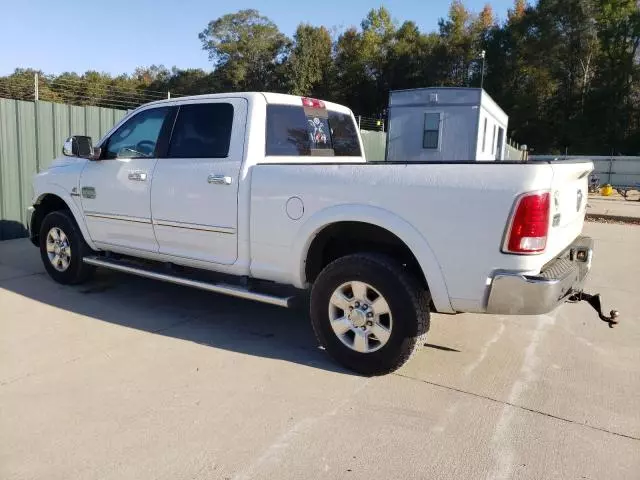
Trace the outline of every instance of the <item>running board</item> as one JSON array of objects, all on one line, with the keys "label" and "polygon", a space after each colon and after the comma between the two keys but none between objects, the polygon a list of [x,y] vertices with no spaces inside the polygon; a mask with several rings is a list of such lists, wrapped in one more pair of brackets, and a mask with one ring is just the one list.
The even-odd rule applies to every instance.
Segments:
[{"label": "running board", "polygon": [[139,276],[191,287],[226,295],[260,302],[282,307],[289,308],[293,298],[291,297],[280,297],[272,295],[255,292],[239,287],[230,285],[210,283],[180,277],[173,275],[147,270],[146,269],[123,264],[119,261],[94,257],[84,257],[83,261],[88,264],[131,274]]}]

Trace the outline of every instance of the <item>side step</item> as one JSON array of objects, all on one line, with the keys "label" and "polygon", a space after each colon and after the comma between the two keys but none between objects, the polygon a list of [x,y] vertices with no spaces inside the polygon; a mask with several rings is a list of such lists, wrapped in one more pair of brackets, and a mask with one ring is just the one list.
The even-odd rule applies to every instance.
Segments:
[{"label": "side step", "polygon": [[233,285],[210,283],[158,272],[136,266],[115,260],[96,257],[86,257],[82,260],[88,264],[149,278],[209,291],[217,293],[260,302],[282,307],[289,308],[294,297],[280,297],[251,291],[247,289]]}]

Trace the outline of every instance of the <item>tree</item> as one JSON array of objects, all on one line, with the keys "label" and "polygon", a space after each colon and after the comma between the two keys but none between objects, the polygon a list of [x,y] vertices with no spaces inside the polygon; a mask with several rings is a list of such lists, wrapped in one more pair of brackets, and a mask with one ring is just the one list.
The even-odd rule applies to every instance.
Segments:
[{"label": "tree", "polygon": [[306,24],[302,24],[297,27],[291,53],[286,63],[286,73],[289,90],[292,94],[323,97],[331,93],[331,78],[333,67],[333,59],[332,55],[333,43],[329,31],[324,27],[316,27]]},{"label": "tree", "polygon": [[442,43],[438,53],[442,60],[445,76],[443,86],[469,86],[471,62],[475,60],[473,45],[473,38],[471,30],[472,15],[466,8],[461,0],[453,0],[449,10],[448,19],[440,19],[439,24],[440,37]]},{"label": "tree", "polygon": [[274,77],[283,58],[286,49],[290,41],[282,34],[274,23],[266,17],[260,15],[258,11],[250,9],[225,15],[209,23],[205,29],[199,34],[203,49],[207,51],[215,69],[219,69],[222,82],[235,90],[264,90],[272,88],[278,89],[280,86]]},{"label": "tree", "polygon": [[526,12],[527,4],[526,0],[514,0],[514,8],[508,11],[508,20],[509,22],[522,20]]},{"label": "tree", "polygon": [[[597,61],[598,65],[594,83],[595,90],[590,107],[590,114],[602,119],[602,141],[610,153],[624,153],[630,144],[640,148],[640,134],[638,130],[638,89],[640,85],[640,72],[638,63],[638,50],[640,43],[640,14],[635,0],[598,0],[596,4],[596,27],[601,53]],[[634,119],[636,128],[632,130]]]},{"label": "tree", "polygon": [[39,99],[53,101],[58,99],[56,93],[51,90],[46,82],[46,78],[43,72],[29,68],[16,68],[13,73],[5,77],[0,77],[0,97],[14,98],[20,100],[30,101],[34,100],[35,88],[35,75],[37,74],[39,78]]}]

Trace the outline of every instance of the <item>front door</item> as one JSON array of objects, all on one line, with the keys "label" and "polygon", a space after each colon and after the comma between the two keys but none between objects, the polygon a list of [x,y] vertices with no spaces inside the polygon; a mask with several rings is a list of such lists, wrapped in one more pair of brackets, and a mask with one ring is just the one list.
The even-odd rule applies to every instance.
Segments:
[{"label": "front door", "polygon": [[166,157],[158,160],[154,176],[151,194],[151,207],[155,234],[159,245],[159,253],[222,264],[233,264],[237,257],[238,226],[237,211],[239,177],[244,151],[244,141],[247,112],[247,100],[238,98],[198,101],[180,106],[178,111]]},{"label": "front door", "polygon": [[86,223],[92,240],[105,246],[124,247],[148,251],[157,251],[158,247],[151,222],[150,197],[151,182],[157,159],[159,149],[163,148],[160,141],[164,126],[169,128],[172,115],[172,107],[159,107],[143,110],[127,120],[101,145],[102,149],[100,161],[88,161],[80,179],[80,191]]}]

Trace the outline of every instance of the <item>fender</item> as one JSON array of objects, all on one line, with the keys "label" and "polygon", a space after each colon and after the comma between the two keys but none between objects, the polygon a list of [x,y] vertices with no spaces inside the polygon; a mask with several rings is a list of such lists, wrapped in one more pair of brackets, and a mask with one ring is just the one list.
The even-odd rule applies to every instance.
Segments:
[{"label": "fender", "polygon": [[69,208],[76,222],[80,229],[85,240],[91,249],[95,250],[99,250],[92,241],[87,227],[82,212],[68,191],[60,185],[53,183],[46,183],[43,187],[44,192],[36,194],[38,195],[33,204],[38,205],[43,197],[48,194],[54,194],[63,200]]},{"label": "fender", "polygon": [[336,222],[353,221],[372,224],[388,230],[404,242],[414,254],[422,269],[430,290],[434,304],[438,312],[447,313],[456,313],[451,305],[448,292],[442,271],[436,257],[427,240],[412,225],[402,218],[387,210],[373,206],[352,204],[331,206],[315,213],[301,226],[296,235],[292,250],[292,257],[291,277],[298,288],[303,288],[306,283],[305,268],[306,258],[310,247],[313,240],[322,229]]}]

